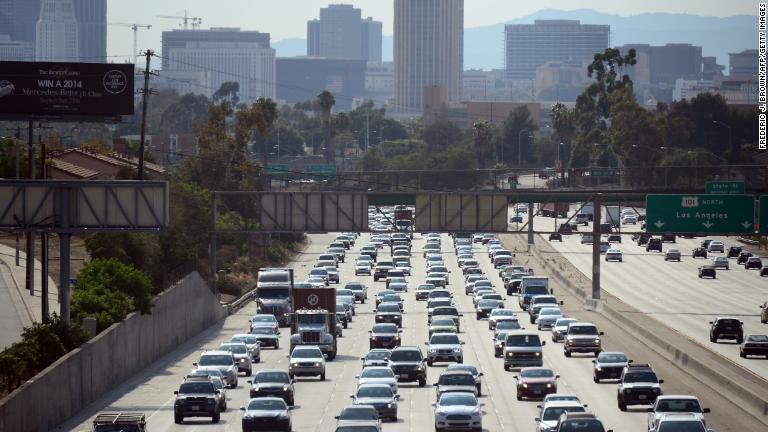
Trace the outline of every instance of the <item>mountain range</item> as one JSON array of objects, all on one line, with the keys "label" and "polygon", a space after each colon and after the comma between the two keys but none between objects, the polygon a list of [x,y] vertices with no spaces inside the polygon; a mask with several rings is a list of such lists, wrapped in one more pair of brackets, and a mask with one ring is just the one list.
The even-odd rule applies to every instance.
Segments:
[{"label": "mountain range", "polygon": [[[688,43],[702,47],[703,56],[716,56],[719,64],[728,66],[728,54],[756,48],[758,43],[757,16],[737,15],[723,18],[685,14],[649,13],[631,16],[624,16],[601,13],[590,9],[579,9],[568,11],[549,9],[544,9],[524,17],[488,26],[466,28],[464,36],[465,53],[464,60],[465,69],[488,69],[504,68],[504,25],[509,24],[530,24],[537,19],[561,19],[578,20],[585,24],[609,24],[611,28],[611,46],[618,46],[631,43],[642,43],[654,45],[663,45],[667,43]],[[272,44],[280,57],[301,56],[306,54],[306,39],[292,38],[278,41]],[[393,41],[392,36],[384,36],[383,44],[384,61],[392,61]]]}]

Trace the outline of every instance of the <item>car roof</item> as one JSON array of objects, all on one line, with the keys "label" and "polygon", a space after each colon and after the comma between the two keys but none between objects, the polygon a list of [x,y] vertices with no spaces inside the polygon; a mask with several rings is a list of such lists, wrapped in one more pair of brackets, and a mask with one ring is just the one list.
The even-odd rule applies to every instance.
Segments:
[{"label": "car roof", "polygon": [[577,321],[575,322],[570,323],[570,326],[590,326],[597,327],[595,324],[590,322]]},{"label": "car roof", "polygon": [[212,355],[231,355],[233,354],[229,351],[221,350],[207,350],[209,351],[204,351],[201,355],[201,356]]},{"label": "car roof", "polygon": [[439,377],[451,375],[450,376],[456,375],[463,376],[473,376],[471,372],[464,370],[455,369],[453,370],[447,370],[443,371],[440,375],[441,376]]},{"label": "car roof", "polygon": [[287,374],[288,372],[283,369],[262,369],[254,371],[255,374],[266,373],[280,373]]},{"label": "car roof", "polygon": [[680,399],[693,400],[698,401],[698,399],[696,396],[688,395],[659,395],[658,397],[657,395],[657,400],[676,399]]},{"label": "car roof", "polygon": [[553,400],[548,402],[541,408],[560,407],[584,407],[579,401],[573,400]]}]

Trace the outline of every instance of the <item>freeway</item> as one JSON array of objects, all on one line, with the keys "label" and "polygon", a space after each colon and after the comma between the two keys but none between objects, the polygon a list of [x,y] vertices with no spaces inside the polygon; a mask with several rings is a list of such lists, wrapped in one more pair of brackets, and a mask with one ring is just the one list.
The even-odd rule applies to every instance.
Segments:
[{"label": "freeway", "polygon": [[[251,304],[186,345],[169,354],[123,385],[111,392],[67,423],[60,430],[88,431],[92,417],[100,410],[142,411],[147,414],[149,431],[240,431],[240,412],[237,408],[245,404],[248,397],[247,379],[241,375],[238,388],[228,390],[228,409],[217,426],[206,419],[191,419],[183,425],[175,425],[173,419],[173,393],[202,350],[213,347],[248,328],[248,319],[255,311],[255,305]],[[364,234],[348,253],[346,262],[341,264],[341,287],[346,282],[360,280],[368,284],[370,301],[358,306],[357,316],[344,333],[336,360],[328,363],[326,382],[311,378],[299,378],[296,385],[296,409],[292,412],[294,431],[334,431],[335,415],[351,401],[347,396],[355,391],[355,377],[360,370],[360,358],[368,351],[367,332],[373,323],[372,304],[373,294],[384,287],[384,282],[374,282],[371,276],[354,277],[353,262],[369,235]],[[446,263],[451,271],[449,289],[454,290],[458,307],[464,314],[460,338],[465,341],[464,362],[477,365],[483,374],[484,431],[534,431],[537,402],[515,400],[513,372],[504,372],[501,359],[494,357],[487,322],[475,320],[471,299],[464,295],[461,272],[457,266],[450,237],[442,235],[442,248]],[[757,423],[752,423],[710,388],[688,378],[675,367],[647,350],[623,330],[610,326],[596,314],[582,310],[581,304],[573,297],[563,297],[565,314],[596,322],[606,332],[604,349],[624,351],[632,358],[653,364],[660,376],[666,380],[664,387],[667,394],[682,393],[699,395],[704,405],[714,408],[707,421],[719,431],[758,430]],[[545,365],[560,373],[559,392],[578,394],[608,427],[618,432],[640,432],[646,430],[646,415],[640,407],[623,413],[616,407],[615,384],[596,384],[592,382],[592,365],[589,357],[564,358],[560,345],[548,342],[544,349]],[[420,388],[414,384],[401,384],[398,421],[384,424],[384,431],[428,430],[434,426],[432,402],[436,396],[432,387]],[[416,235],[412,254],[413,275],[408,278],[411,290],[405,296],[403,344],[423,346],[427,336],[425,304],[414,300],[412,289],[425,278],[426,269],[421,253],[425,240]],[[333,235],[311,235],[312,244],[292,264],[299,282],[308,274],[318,256],[332,239]],[[282,329],[280,350],[262,350],[262,363],[253,368],[287,368],[288,331]],[[500,287],[502,283],[486,257],[484,246],[475,245],[475,249],[485,273]],[[428,383],[435,382],[444,364],[429,368]],[[508,298],[507,306],[518,310],[516,298]]]}]

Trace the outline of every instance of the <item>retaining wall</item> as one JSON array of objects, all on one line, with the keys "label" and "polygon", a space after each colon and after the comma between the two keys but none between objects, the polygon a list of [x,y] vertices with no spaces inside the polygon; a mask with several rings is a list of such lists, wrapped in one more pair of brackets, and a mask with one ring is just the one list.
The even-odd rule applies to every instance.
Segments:
[{"label": "retaining wall", "polygon": [[156,360],[226,316],[228,310],[221,305],[197,272],[190,274],[155,299],[151,315],[130,314],[123,322],[115,324],[82,346],[63,357],[0,401],[0,432],[34,432],[51,430],[80,411],[88,405]]}]

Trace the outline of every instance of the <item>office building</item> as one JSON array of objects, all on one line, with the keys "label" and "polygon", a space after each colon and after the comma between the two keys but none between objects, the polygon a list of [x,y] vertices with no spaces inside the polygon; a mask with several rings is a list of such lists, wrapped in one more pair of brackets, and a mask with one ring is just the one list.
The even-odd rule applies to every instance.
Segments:
[{"label": "office building", "polygon": [[75,0],[75,17],[78,23],[79,53],[81,61],[92,63],[105,63],[107,59],[107,0]]},{"label": "office building", "polygon": [[445,86],[449,102],[461,100],[463,62],[464,0],[394,0],[394,83],[395,87],[394,106],[395,111],[403,114],[412,113],[419,113],[423,111],[422,101],[425,88],[436,86]]},{"label": "office building", "polygon": [[725,70],[725,66],[717,64],[717,58],[713,56],[709,56],[705,57],[702,57],[702,80],[713,80],[717,77],[723,76],[723,71]]},{"label": "office building", "polygon": [[178,94],[183,95],[190,93],[199,94],[211,98],[213,94],[218,88],[214,88],[214,84],[212,80],[211,72],[207,71],[181,71],[163,70],[158,72],[157,79],[153,78],[153,87],[157,89],[174,89]]},{"label": "office building", "polygon": [[34,50],[31,43],[22,41],[12,41],[9,35],[0,34],[0,61],[34,61]]},{"label": "office building", "polygon": [[392,62],[384,62],[380,63],[368,62],[365,74],[365,99],[374,101],[375,105],[387,105],[391,100],[393,96],[394,86],[393,80],[394,66]]},{"label": "office building", "polygon": [[636,50],[638,57],[647,55],[650,74],[650,85],[662,85],[672,87],[676,86],[676,80],[680,78],[686,81],[696,81],[702,79],[702,47],[689,44],[667,44],[663,46],[653,46],[646,44],[628,44],[618,48],[623,55],[633,48]]},{"label": "office building", "polygon": [[362,20],[361,15],[361,10],[350,5],[340,4],[333,4],[320,9],[320,18],[307,21],[307,55],[314,57],[363,60],[377,62],[381,62],[382,23],[369,18]]},{"label": "office building", "polygon": [[757,49],[748,49],[750,50],[745,50],[739,53],[729,53],[729,75],[733,76],[740,75],[752,76],[758,74],[758,53]]},{"label": "office building", "polygon": [[40,16],[41,6],[41,0],[0,0],[0,34],[7,34],[12,41],[28,42],[34,48],[36,37],[36,28],[37,22]]},{"label": "office building", "polygon": [[242,31],[238,28],[212,28],[208,30],[188,30],[176,29],[162,33],[162,69],[172,69],[168,59],[174,49],[187,47],[188,43],[206,42],[217,43],[256,43],[266,49],[271,48],[270,43],[270,34],[256,31]]},{"label": "office building", "polygon": [[536,76],[536,69],[549,62],[560,62],[567,66],[580,67],[585,63],[591,63],[595,53],[601,53],[610,46],[610,26],[604,25],[581,24],[579,20],[535,20],[533,24],[505,25],[505,67],[508,79],[519,80],[534,80]]},{"label": "office building", "polygon": [[76,61],[79,57],[79,36],[78,25],[75,14],[74,0],[42,0],[40,17],[36,25],[36,41],[35,56],[38,61]]},{"label": "office building", "polygon": [[348,111],[352,109],[355,99],[359,99],[365,96],[366,69],[366,62],[362,60],[348,59],[333,59],[313,57],[291,57],[289,58],[278,58],[276,63],[277,79],[277,100],[292,104],[316,99],[316,96],[324,90],[328,90],[334,95],[336,102],[334,111]]}]

